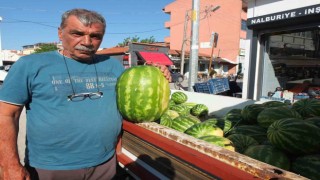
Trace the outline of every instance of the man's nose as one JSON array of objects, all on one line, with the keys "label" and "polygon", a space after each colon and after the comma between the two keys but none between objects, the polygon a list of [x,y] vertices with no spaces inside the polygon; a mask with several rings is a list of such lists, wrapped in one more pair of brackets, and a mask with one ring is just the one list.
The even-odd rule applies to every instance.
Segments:
[{"label": "man's nose", "polygon": [[90,36],[89,35],[85,35],[83,38],[82,42],[83,44],[89,46],[87,45],[92,45],[92,41]]}]

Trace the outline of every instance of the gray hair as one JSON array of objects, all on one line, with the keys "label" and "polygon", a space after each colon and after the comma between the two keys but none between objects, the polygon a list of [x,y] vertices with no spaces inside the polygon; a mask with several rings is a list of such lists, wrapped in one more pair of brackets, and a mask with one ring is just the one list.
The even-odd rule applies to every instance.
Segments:
[{"label": "gray hair", "polygon": [[66,19],[73,15],[74,16],[76,16],[80,21],[80,22],[86,26],[88,26],[92,24],[93,23],[99,23],[103,25],[104,27],[104,32],[106,27],[106,22],[103,16],[98,13],[97,12],[84,9],[72,9],[67,11],[62,15],[60,27],[62,30],[66,25],[65,23]]}]

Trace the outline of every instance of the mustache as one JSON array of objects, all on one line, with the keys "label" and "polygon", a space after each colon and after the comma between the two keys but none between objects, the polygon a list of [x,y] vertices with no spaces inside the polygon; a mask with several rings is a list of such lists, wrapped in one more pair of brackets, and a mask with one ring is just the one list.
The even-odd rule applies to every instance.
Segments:
[{"label": "mustache", "polygon": [[80,45],[79,45],[74,48],[77,50],[88,51],[93,52],[96,50],[92,47],[88,47]]}]

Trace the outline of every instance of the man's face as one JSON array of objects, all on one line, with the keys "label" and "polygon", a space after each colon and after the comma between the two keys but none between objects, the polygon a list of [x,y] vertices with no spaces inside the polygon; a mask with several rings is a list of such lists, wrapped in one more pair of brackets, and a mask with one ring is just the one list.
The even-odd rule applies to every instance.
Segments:
[{"label": "man's face", "polygon": [[98,49],[102,41],[104,33],[104,26],[99,23],[94,23],[88,26],[83,25],[77,18],[76,16],[71,16],[66,20],[64,29],[59,28],[59,38],[62,42],[62,45],[64,49],[64,55],[80,61],[85,61],[90,60],[95,53]]}]

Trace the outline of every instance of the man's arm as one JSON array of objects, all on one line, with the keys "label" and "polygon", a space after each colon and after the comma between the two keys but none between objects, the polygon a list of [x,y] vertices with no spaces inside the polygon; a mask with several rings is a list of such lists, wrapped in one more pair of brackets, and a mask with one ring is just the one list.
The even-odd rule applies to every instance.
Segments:
[{"label": "man's arm", "polygon": [[19,158],[17,144],[17,140],[19,128],[19,119],[23,106],[21,106],[0,102],[0,166],[2,173],[3,179],[7,180],[16,180],[29,179],[29,174],[21,164]]}]

